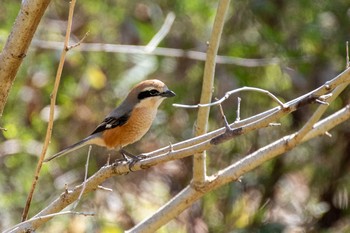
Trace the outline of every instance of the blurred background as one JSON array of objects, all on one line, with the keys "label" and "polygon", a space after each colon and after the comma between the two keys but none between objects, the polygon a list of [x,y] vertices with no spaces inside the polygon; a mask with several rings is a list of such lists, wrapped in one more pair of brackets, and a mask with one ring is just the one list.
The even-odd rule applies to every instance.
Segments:
[{"label": "blurred background", "polygon": [[[56,118],[48,156],[89,135],[108,112],[123,100],[124,96],[133,85],[143,79],[156,78],[165,82],[177,95],[162,104],[150,132],[139,142],[127,148],[131,153],[147,152],[192,137],[197,111],[172,107],[172,103],[196,104],[199,100],[204,66],[203,60],[189,58],[187,51],[206,52],[218,1],[122,0],[100,1],[77,1],[72,29],[72,44],[90,32],[84,43],[102,43],[132,45],[146,45],[159,30],[170,11],[177,17],[168,34],[159,46],[163,48],[172,48],[185,51],[181,57],[173,57],[175,50],[167,51],[163,56],[92,51],[79,51],[79,47],[69,52],[65,63],[57,101]],[[350,186],[350,131],[348,122],[331,131],[332,137],[322,137],[312,140],[248,173],[238,182],[233,182],[207,195],[157,232],[238,232],[350,232],[349,190]],[[345,0],[320,1],[302,0],[288,1],[270,0],[231,1],[219,51],[220,57],[217,64],[214,97],[221,97],[227,91],[244,86],[264,87],[282,100],[288,101],[314,89],[344,70],[346,58],[345,44],[350,35],[350,2]],[[40,24],[28,53],[19,71],[0,122],[8,130],[0,135],[0,229],[5,229],[19,222],[46,132],[48,111],[51,93],[62,47],[47,49],[46,42],[63,42],[69,5],[67,1],[53,0]],[[190,182],[192,174],[192,159],[169,162],[152,168],[109,179],[104,185],[114,192],[99,190],[82,198],[77,210],[95,212],[95,217],[71,216],[56,217],[40,228],[37,232],[122,232],[152,214]],[[212,174],[265,145],[300,128],[317,106],[306,107],[280,120],[283,126],[264,129],[239,137],[208,152],[208,175]],[[31,217],[54,200],[64,189],[66,183],[70,188],[82,182],[88,147],[44,165],[34,197],[30,212]],[[19,10],[21,1],[2,0],[0,6],[0,48],[4,45]],[[276,106],[267,96],[250,92],[241,94],[241,119]],[[89,175],[93,174],[105,164],[109,155],[114,159],[118,157],[117,153],[94,147],[90,161]],[[233,96],[222,105],[229,120],[234,122],[238,96]],[[213,106],[210,117],[210,130],[223,126],[219,109]],[[348,103],[349,95],[348,89],[329,108],[328,115]]]}]

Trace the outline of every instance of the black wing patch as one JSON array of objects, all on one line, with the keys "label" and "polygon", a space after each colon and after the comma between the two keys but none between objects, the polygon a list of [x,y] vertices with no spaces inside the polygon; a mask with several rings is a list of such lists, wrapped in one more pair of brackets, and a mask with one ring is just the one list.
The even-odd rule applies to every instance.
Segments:
[{"label": "black wing patch", "polygon": [[113,117],[109,117],[105,118],[103,122],[99,124],[96,128],[91,134],[91,135],[94,134],[110,129],[120,126],[124,125],[126,123],[130,116],[129,114],[126,114],[118,118]]}]

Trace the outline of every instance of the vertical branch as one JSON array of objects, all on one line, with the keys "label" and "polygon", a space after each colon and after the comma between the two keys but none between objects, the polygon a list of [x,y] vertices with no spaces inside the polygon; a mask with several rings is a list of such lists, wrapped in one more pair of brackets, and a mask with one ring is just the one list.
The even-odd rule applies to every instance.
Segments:
[{"label": "vertical branch", "polygon": [[65,60],[66,54],[69,50],[69,41],[71,30],[73,16],[75,4],[76,0],[71,0],[70,4],[67,29],[66,30],[66,34],[65,38],[64,47],[61,54],[60,60],[55,79],[55,82],[52,94],[50,96],[51,101],[50,102],[50,111],[48,125],[44,143],[39,159],[36,169],[35,174],[30,191],[27,198],[25,207],[22,214],[22,221],[26,220],[28,216],[28,213],[35,188],[37,183],[42,166],[42,164],[46,154],[51,137],[53,127],[54,111],[55,106],[56,102],[57,93],[60,82],[62,72]]},{"label": "vertical branch", "polygon": [[[208,47],[204,73],[203,79],[201,99],[200,100],[200,104],[206,104],[211,102],[214,81],[215,69],[217,53],[220,41],[224,23],[225,16],[227,11],[229,7],[230,0],[220,0],[218,6],[217,12],[216,14],[212,32]],[[206,155],[205,151],[194,155],[193,176],[193,180],[194,184],[200,184],[205,182],[206,176]],[[195,135],[198,136],[206,133],[207,131],[210,107],[200,107],[198,113],[197,118],[197,122]]]}]

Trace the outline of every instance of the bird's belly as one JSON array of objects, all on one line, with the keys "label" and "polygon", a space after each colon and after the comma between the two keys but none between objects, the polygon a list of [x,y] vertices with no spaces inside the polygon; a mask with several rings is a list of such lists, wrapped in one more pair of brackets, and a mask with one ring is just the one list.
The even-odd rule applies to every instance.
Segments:
[{"label": "bird's belly", "polygon": [[111,149],[113,148],[118,149],[133,143],[137,141],[146,134],[150,127],[155,117],[156,113],[142,108],[138,108],[133,111],[130,118],[128,120],[124,125],[116,127],[112,129],[106,130],[103,134],[103,136],[106,146]]}]

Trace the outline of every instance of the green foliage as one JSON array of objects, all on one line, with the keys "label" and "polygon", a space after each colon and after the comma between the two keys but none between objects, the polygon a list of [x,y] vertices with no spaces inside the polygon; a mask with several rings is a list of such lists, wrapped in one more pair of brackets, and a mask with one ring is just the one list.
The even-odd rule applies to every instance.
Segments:
[{"label": "green foliage", "polygon": [[[211,232],[294,232],[299,229],[309,232],[350,232],[348,201],[350,184],[349,167],[349,124],[332,130],[333,138],[321,137],[265,164],[236,182],[206,195],[199,203],[159,230],[159,232],[192,232],[196,229],[207,229]],[[324,1],[297,0],[293,1],[232,0],[218,54],[234,57],[270,59],[278,57],[279,63],[252,67],[223,64],[217,64],[214,97],[221,97],[225,92],[243,86],[251,86],[268,89],[285,102],[313,89],[341,72],[345,65],[345,42],[349,37],[349,4],[346,0]],[[142,140],[127,149],[135,153],[151,150],[192,137],[197,110],[176,109],[170,105],[174,103],[198,104],[205,62],[185,58],[100,52],[81,52],[78,48],[68,52],[57,99],[57,114],[48,155],[52,154],[88,135],[110,110],[120,103],[132,85],[145,78],[159,78],[177,93],[177,98],[165,101],[151,130]],[[1,135],[0,155],[0,229],[6,228],[18,223],[46,132],[47,112],[61,50],[51,50],[32,45],[18,73],[1,120],[1,126],[8,130]],[[165,1],[110,0],[102,1],[77,1],[72,31],[72,42],[77,41],[90,31],[84,42],[141,45],[146,45],[160,28],[168,12],[175,12],[176,19],[169,33],[160,46],[206,52],[218,1]],[[191,176],[191,163],[189,158],[160,165],[154,168],[111,179],[104,185],[113,189],[113,193],[100,191],[83,198],[78,208],[82,211],[95,211],[96,217],[56,217],[37,232],[122,232],[152,213],[189,183]],[[282,126],[265,129],[238,138],[208,152],[208,172],[212,174],[262,146],[298,129],[312,113],[314,106],[304,108],[281,120]],[[70,188],[83,180],[87,148],[44,165],[30,214],[32,216],[48,204],[63,191],[66,183]],[[68,12],[68,1],[53,1],[45,15],[34,39],[63,42]],[[245,118],[277,105],[261,93],[241,93],[241,118]],[[0,49],[3,47],[20,7],[20,1],[4,0],[0,5]],[[94,147],[89,172],[93,173],[106,163],[109,154],[116,160],[117,153]],[[222,105],[230,121],[235,120],[237,101],[235,95]],[[217,107],[212,107],[210,129],[222,127],[223,123]],[[337,110],[347,103],[349,94],[345,93],[330,108],[328,114]]]}]

